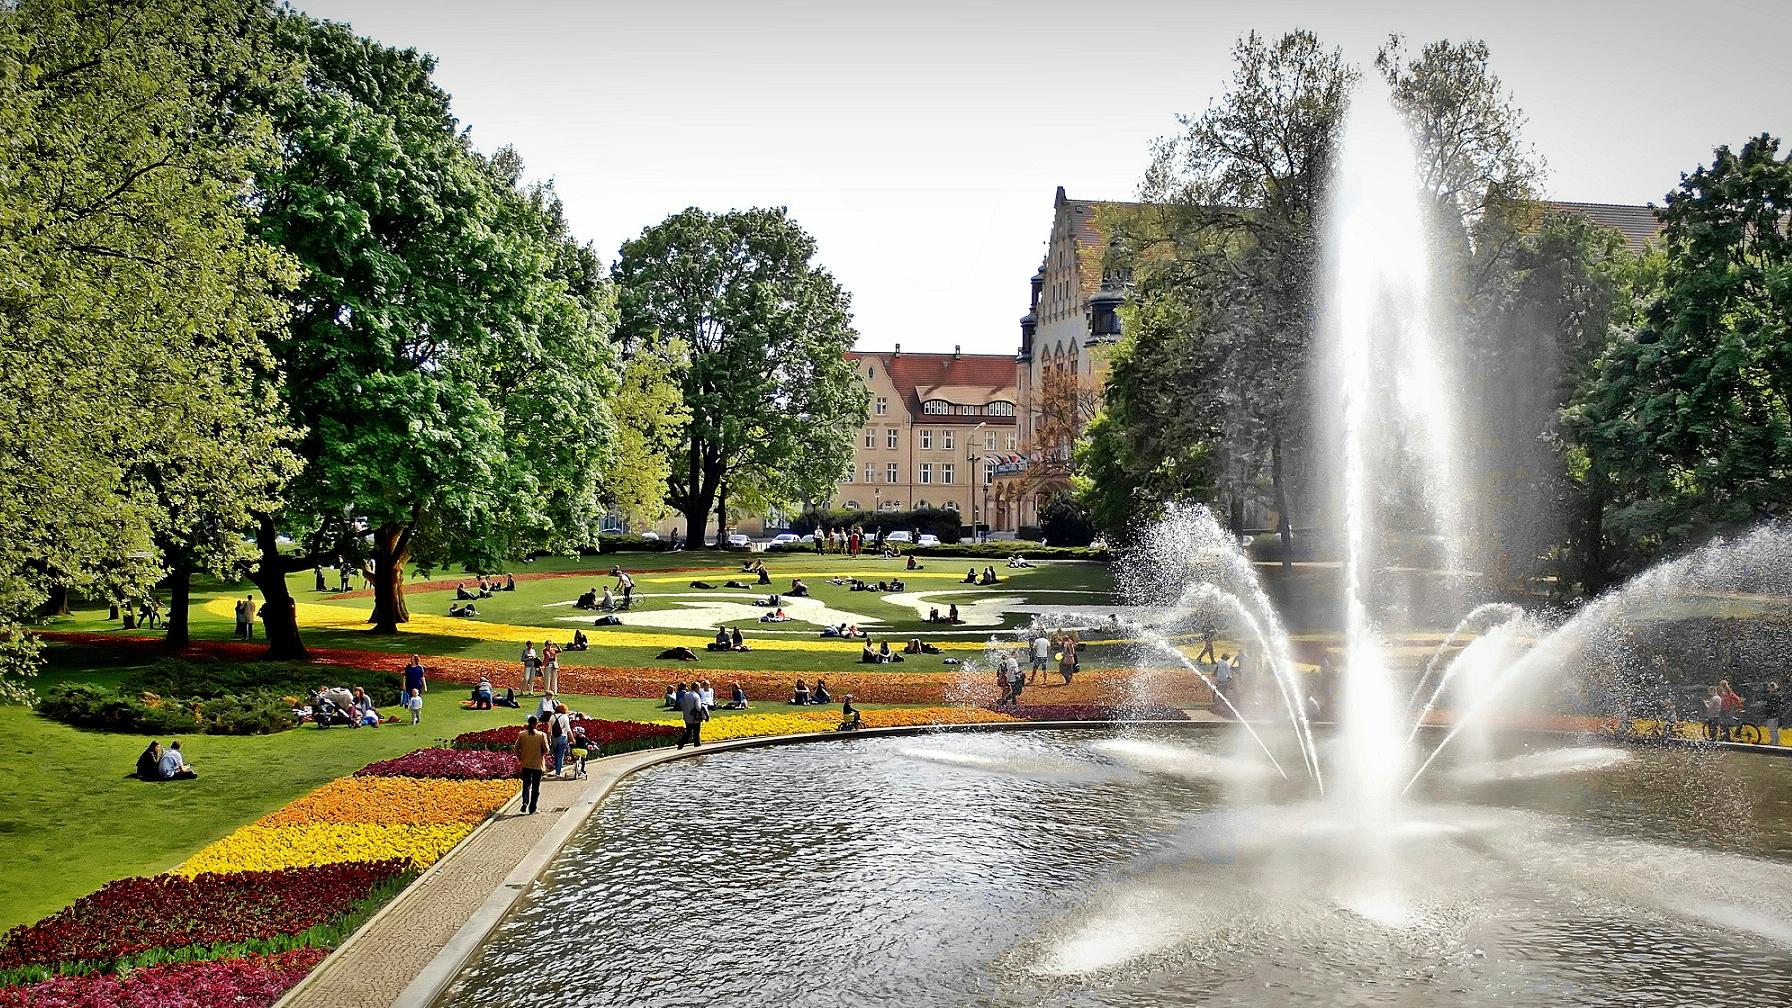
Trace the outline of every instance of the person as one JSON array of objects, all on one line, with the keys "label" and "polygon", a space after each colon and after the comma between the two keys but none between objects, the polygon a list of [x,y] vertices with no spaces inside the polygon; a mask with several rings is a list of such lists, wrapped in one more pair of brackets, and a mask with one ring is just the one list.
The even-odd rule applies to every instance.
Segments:
[{"label": "person", "polygon": [[244,640],[254,640],[254,627],[258,614],[258,605],[253,594],[245,596],[244,605]]},{"label": "person", "polygon": [[731,639],[726,626],[718,626],[714,641],[707,645],[706,649],[712,651],[731,651]]},{"label": "person", "polygon": [[997,584],[999,580],[992,566],[986,566],[979,581],[979,585],[990,585]]},{"label": "person", "polygon": [[543,685],[544,691],[550,694],[557,694],[559,690],[558,676],[559,672],[558,658],[560,651],[552,641],[545,641],[543,651]]},{"label": "person", "polygon": [[967,572],[966,576],[961,583],[966,584],[976,584],[978,577],[976,569],[972,567]]},{"label": "person", "polygon": [[176,740],[171,742],[161,756],[159,763],[159,780],[187,780],[196,778],[196,769],[185,761],[180,742]]},{"label": "person", "polygon": [[1036,630],[1030,645],[1031,666],[1029,673],[1029,683],[1035,683],[1047,670],[1051,652],[1051,644],[1049,638],[1043,630]]},{"label": "person", "polygon": [[234,606],[235,625],[233,633],[233,639],[245,639],[247,625],[245,607],[245,602],[237,601]]},{"label": "person", "polygon": [[609,585],[603,586],[601,601],[597,603],[598,607],[602,610],[607,612],[612,611],[615,607],[615,600]]},{"label": "person", "polygon": [[146,628],[153,629],[158,628],[161,624],[161,608],[159,600],[154,595],[150,595],[145,602],[143,611],[144,615],[143,624]]},{"label": "person", "polygon": [[906,559],[905,570],[909,571],[922,570],[923,566],[918,563],[914,554],[909,554]]},{"label": "person", "polygon": [[575,651],[585,651],[589,649],[589,642],[587,637],[582,630],[575,629],[573,637],[566,650]]},{"label": "person", "polygon": [[898,593],[904,591],[905,587],[905,582],[899,578],[891,582],[889,590]]},{"label": "person", "polygon": [[1204,618],[1200,631],[1203,643],[1203,647],[1196,657],[1196,663],[1202,663],[1214,661],[1216,653],[1215,648],[1217,632],[1217,627],[1211,618]]},{"label": "person", "polygon": [[574,724],[571,742],[571,750],[575,761],[574,774],[574,779],[587,779],[587,763],[592,746],[584,724]]},{"label": "person", "polygon": [[420,725],[423,704],[422,691],[418,689],[411,689],[408,694],[406,703],[411,715],[411,723],[413,727]]},{"label": "person", "polygon": [[483,710],[491,710],[493,705],[493,694],[491,682],[488,677],[482,675],[472,694],[474,709]]},{"label": "person", "polygon": [[808,597],[810,593],[808,586],[799,578],[793,580],[790,589],[786,594],[795,597]]},{"label": "person", "polygon": [[314,591],[319,592],[325,592],[328,590],[323,567],[320,562],[314,566]]},{"label": "person", "polygon": [[479,615],[474,604],[470,602],[463,606],[455,604],[451,604],[448,615],[452,617],[465,618],[472,618]]},{"label": "person", "polygon": [[549,730],[548,723],[555,710],[557,703],[555,694],[544,692],[537,706],[537,713],[541,720],[544,732]]},{"label": "person", "polygon": [[1761,708],[1763,739],[1765,743],[1776,747],[1780,745],[1781,712],[1786,699],[1781,695],[1780,684],[1776,681],[1769,681],[1763,689],[1759,701]]},{"label": "person", "polygon": [[1078,658],[1075,639],[1073,637],[1065,642],[1062,650],[1059,655],[1059,673],[1063,680],[1063,685],[1069,685],[1078,669]]},{"label": "person", "polygon": [[380,717],[370,697],[362,687],[356,686],[353,691],[356,726],[377,727],[380,723]]},{"label": "person", "polygon": [[351,580],[350,569],[346,560],[345,558],[339,562],[339,592],[346,592],[350,590],[351,586]]},{"label": "person", "polygon": [[577,597],[574,602],[574,608],[581,610],[590,610],[596,608],[596,589],[589,589]]},{"label": "person", "polygon": [[667,685],[663,699],[663,709],[670,710],[677,710],[678,688],[676,685]]},{"label": "person", "polygon": [[516,592],[516,581],[513,574],[507,574],[505,586],[502,590],[509,592]]},{"label": "person", "polygon": [[145,750],[140,755],[136,764],[135,776],[144,781],[156,781],[161,779],[160,772],[160,762],[163,754],[161,746],[158,741],[151,740]]},{"label": "person", "polygon": [[824,531],[818,526],[813,532],[814,549],[816,554],[820,555],[824,553]]},{"label": "person", "polygon": [[842,720],[838,730],[847,731],[858,730],[862,725],[862,717],[859,711],[853,705],[854,694],[849,693],[844,696],[842,704]]},{"label": "person", "polygon": [[904,647],[903,654],[918,654],[922,653],[922,641],[917,637],[911,639]]},{"label": "person", "polygon": [[714,710],[715,705],[715,694],[713,686],[708,680],[701,680],[698,687],[699,697],[706,709]]},{"label": "person", "polygon": [[1218,692],[1225,695],[1229,698],[1232,685],[1232,670],[1229,653],[1222,653],[1214,666],[1214,677]]},{"label": "person", "polygon": [[832,702],[832,698],[825,685],[825,680],[818,678],[812,692],[811,702],[818,705],[825,705]]},{"label": "person", "polygon": [[632,604],[632,593],[634,586],[634,579],[618,565],[612,568],[611,573],[617,580],[622,599],[622,605],[626,607]]},{"label": "person", "polygon": [[744,636],[739,628],[737,627],[731,629],[730,638],[730,644],[731,650],[738,652],[745,652],[749,650],[744,641]]},{"label": "person", "polygon": [[771,583],[771,578],[762,560],[755,565],[755,570],[757,577],[757,585],[766,585]]},{"label": "person", "polygon": [[950,603],[948,609],[947,618],[947,622],[954,625],[962,623],[959,610],[955,603]]},{"label": "person", "polygon": [[1022,671],[1018,657],[1013,651],[1004,652],[1002,661],[1007,669],[1011,687],[1009,703],[1018,703],[1026,683],[1026,676]]},{"label": "person", "polygon": [[565,705],[556,703],[549,721],[549,734],[552,752],[554,777],[559,778],[564,777],[564,771],[570,754],[572,733],[571,718]]},{"label": "person", "polygon": [[515,690],[507,687],[504,697],[492,700],[494,705],[513,709],[520,709],[520,704],[516,698]]},{"label": "person", "polygon": [[693,688],[686,691],[680,701],[679,708],[681,712],[684,728],[678,743],[680,751],[688,743],[696,747],[701,745],[701,725],[709,716],[709,709],[703,705],[700,692]]},{"label": "person", "polygon": [[425,670],[420,661],[420,655],[414,653],[403,671],[404,681],[404,689],[406,697],[413,692],[421,693],[427,691],[427,681]]},{"label": "person", "polygon": [[1742,699],[1733,689],[1728,679],[1719,681],[1719,687],[1722,704],[1722,719],[1725,731],[1725,740],[1734,741],[1735,729],[1744,706]]},{"label": "person", "polygon": [[455,592],[455,601],[461,601],[476,599],[475,593],[468,589],[464,582],[457,582]]},{"label": "person", "polygon": [[879,643],[878,658],[879,662],[883,663],[900,662],[905,661],[899,654],[892,654],[888,641],[886,640]]},{"label": "person", "polygon": [[687,647],[677,646],[660,651],[655,657],[659,660],[675,660],[695,662],[699,660],[698,656]]},{"label": "person", "polygon": [[797,678],[793,693],[792,705],[808,705],[811,697],[809,688],[803,678]]},{"label": "person", "polygon": [[1723,719],[1723,701],[1721,690],[1716,686],[1712,686],[1703,702],[1705,718],[1706,737],[1714,742],[1719,738],[1719,729]]},{"label": "person", "polygon": [[1007,562],[1007,566],[1012,569],[1017,569],[1030,568],[1036,566],[1021,555],[1013,555]]},{"label": "person", "polygon": [[862,649],[860,663],[869,664],[876,664],[881,662],[881,658],[868,637],[867,637]]},{"label": "person", "polygon": [[937,606],[930,608],[928,616],[926,618],[926,622],[932,624],[936,624],[941,622],[939,610]]},{"label": "person", "polygon": [[539,658],[532,641],[527,641],[520,658],[523,667],[522,682],[522,688],[525,695],[532,695],[534,691],[534,681],[539,662]]},{"label": "person", "polygon": [[737,681],[732,683],[730,701],[722,709],[735,710],[744,710],[749,709],[747,697],[740,683]]},{"label": "person", "polygon": [[526,725],[513,744],[512,751],[518,762],[520,776],[522,780],[521,813],[527,815],[535,814],[537,810],[548,742],[546,735],[538,729],[538,718],[532,715],[527,718]]}]

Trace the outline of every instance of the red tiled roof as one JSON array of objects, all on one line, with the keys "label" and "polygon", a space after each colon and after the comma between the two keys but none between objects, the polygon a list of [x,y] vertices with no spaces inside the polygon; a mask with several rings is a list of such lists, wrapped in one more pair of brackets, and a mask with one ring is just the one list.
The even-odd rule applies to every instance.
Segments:
[{"label": "red tiled roof", "polygon": [[1013,416],[976,416],[952,414],[923,415],[919,391],[946,386],[957,386],[984,390],[984,398],[978,404],[993,400],[1017,401],[1015,358],[1009,355],[850,351],[847,357],[852,360],[871,360],[881,366],[897,389],[911,418],[931,424],[1010,425],[1016,423]]}]

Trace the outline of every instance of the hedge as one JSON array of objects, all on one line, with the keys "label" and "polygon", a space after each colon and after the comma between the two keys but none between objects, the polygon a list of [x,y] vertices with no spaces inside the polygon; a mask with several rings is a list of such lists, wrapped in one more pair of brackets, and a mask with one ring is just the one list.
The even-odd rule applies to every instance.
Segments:
[{"label": "hedge", "polygon": [[948,558],[953,557],[999,559],[1020,556],[1031,559],[1070,559],[1110,562],[1113,558],[1110,550],[1091,547],[1051,546],[1020,540],[995,540],[985,543],[961,543],[922,548],[904,549],[904,553],[913,553],[920,556]]}]

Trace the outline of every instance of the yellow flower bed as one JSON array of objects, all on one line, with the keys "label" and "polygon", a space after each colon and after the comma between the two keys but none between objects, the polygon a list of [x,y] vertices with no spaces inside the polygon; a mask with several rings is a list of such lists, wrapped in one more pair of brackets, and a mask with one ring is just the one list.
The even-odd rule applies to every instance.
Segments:
[{"label": "yellow flower bed", "polygon": [[434,863],[475,827],[473,823],[418,825],[392,825],[324,822],[299,825],[267,826],[256,824],[247,825],[202,849],[176,869],[177,874],[191,876],[206,872],[270,870],[345,862],[404,858],[420,869]]},{"label": "yellow flower bed", "polygon": [[381,777],[349,777],[333,781],[257,821],[254,825],[270,827],[319,823],[359,823],[383,825],[439,825],[480,822],[517,792],[517,784],[509,780],[446,780]]},{"label": "yellow flower bed", "polygon": [[[742,714],[717,717],[704,725],[702,734],[705,741],[724,741],[743,738],[832,731],[840,725],[839,707],[831,706],[823,709],[784,713]],[[925,708],[862,711],[862,723],[865,728],[911,727],[939,724],[990,723],[1022,720],[1012,716],[976,707],[929,707]],[[682,721],[667,719],[652,723],[679,727]]]}]

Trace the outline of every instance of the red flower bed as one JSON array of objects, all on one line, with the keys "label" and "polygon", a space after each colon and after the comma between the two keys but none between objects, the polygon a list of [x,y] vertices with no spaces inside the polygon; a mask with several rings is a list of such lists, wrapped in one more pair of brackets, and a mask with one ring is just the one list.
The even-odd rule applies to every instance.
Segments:
[{"label": "red flower bed", "polygon": [[233,943],[295,935],[315,925],[343,916],[377,887],[408,870],[406,861],[392,860],[267,871],[202,874],[191,878],[173,875],[119,879],[35,924],[17,926],[0,938],[0,969],[73,963],[102,964],[139,952],[201,944]]},{"label": "red flower bed", "polygon": [[[599,753],[608,755],[673,744],[681,734],[680,728],[634,722],[587,719],[573,719],[574,728],[583,727]],[[465,750],[488,750],[508,752],[522,731],[522,725],[510,725],[459,735],[452,742],[453,748]]]},{"label": "red flower bed", "polygon": [[1149,705],[1135,707],[1086,704],[1044,704],[1040,705],[992,705],[990,709],[1031,721],[1104,721],[1127,720],[1188,720],[1187,714],[1180,708]]},{"label": "red flower bed", "polygon": [[329,953],[322,948],[301,948],[270,956],[255,955],[212,961],[177,963],[147,967],[122,975],[110,974],[58,977],[34,984],[0,987],[0,1008],[215,1008],[223,1004],[238,1008],[267,1008],[301,980]]},{"label": "red flower bed", "polygon": [[426,748],[395,758],[372,763],[356,772],[355,776],[373,776],[468,780],[488,780],[517,777],[518,762],[509,752],[435,748]]}]

